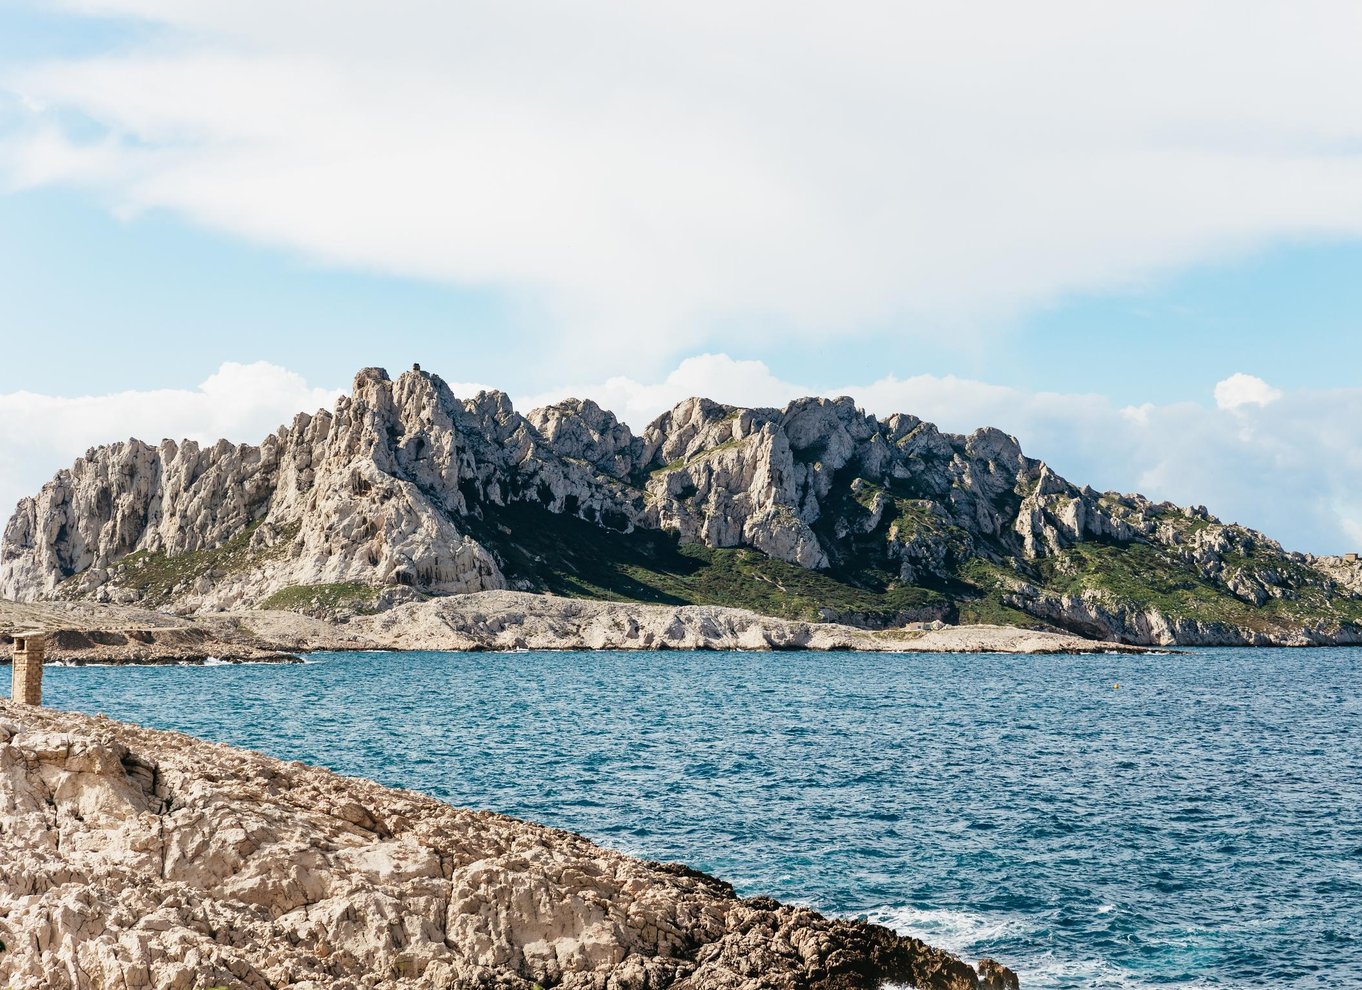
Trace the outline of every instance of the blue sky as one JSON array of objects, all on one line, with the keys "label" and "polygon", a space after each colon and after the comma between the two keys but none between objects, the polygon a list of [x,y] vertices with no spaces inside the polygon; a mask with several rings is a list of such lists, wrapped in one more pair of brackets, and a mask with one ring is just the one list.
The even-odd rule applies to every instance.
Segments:
[{"label": "blue sky", "polygon": [[[522,403],[588,390],[637,425],[689,389],[756,404],[799,391],[850,391],[879,413],[901,408],[959,428],[997,424],[1079,481],[1202,502],[1306,549],[1337,550],[1362,542],[1359,452],[1335,426],[1356,411],[1362,337],[1362,77],[1346,37],[1360,22],[1348,4],[1310,3],[1287,15],[1251,5],[1230,25],[1213,2],[1116,12],[1056,1],[1024,16],[1001,3],[973,20],[916,4],[808,7],[808,23],[771,19],[778,5],[726,6],[724,22],[594,0],[571,12],[550,3],[340,5],[322,24],[303,3],[102,0],[76,8],[13,2],[0,7],[0,351],[11,409],[21,388],[57,400],[146,392],[137,428],[192,435],[210,426],[188,412],[223,365],[268,368],[247,409],[217,408],[210,424],[249,440],[296,403],[345,386],[358,366],[423,364],[454,382],[501,387]],[[47,443],[33,424],[9,454],[0,496],[10,502],[90,442],[116,438],[125,420],[103,414],[66,423]],[[1245,393],[1215,389],[1236,373],[1262,380]],[[157,417],[159,392],[180,396]]]}]

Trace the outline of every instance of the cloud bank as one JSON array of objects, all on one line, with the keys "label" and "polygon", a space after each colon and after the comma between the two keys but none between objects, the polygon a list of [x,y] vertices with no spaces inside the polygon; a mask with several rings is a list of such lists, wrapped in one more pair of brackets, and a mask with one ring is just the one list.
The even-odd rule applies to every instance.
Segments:
[{"label": "cloud bank", "polygon": [[[1354,426],[1362,420],[1362,390],[1280,390],[1246,374],[1227,377],[1202,401],[1120,408],[1100,395],[1032,392],[949,376],[892,377],[824,389],[780,380],[762,363],[706,353],[683,360],[671,373],[653,382],[617,377],[514,398],[521,411],[570,395],[594,398],[638,430],[681,399],[698,394],[733,404],[777,406],[803,394],[852,395],[871,413],[911,412],[956,433],[991,424],[1019,437],[1027,453],[1047,461],[1074,483],[1143,494],[1184,504],[1204,504],[1223,518],[1259,528],[1293,549],[1335,553],[1362,548],[1362,454]],[[0,516],[93,444],[137,436],[152,442],[165,436],[257,442],[298,412],[332,405],[338,391],[309,386],[299,375],[269,364],[228,364],[195,389],[130,392],[73,398],[14,393],[0,395]],[[457,395],[471,396],[480,385],[452,384]]]},{"label": "cloud bank", "polygon": [[952,4],[891,0],[833,3],[491,0],[306,3],[302,0],[72,0],[78,14],[143,19],[157,30],[136,48],[13,68],[0,82],[18,107],[19,124],[0,152],[11,185],[71,184],[90,189],[120,213],[167,209],[202,225],[342,266],[503,289],[540,302],[576,332],[563,349],[628,344],[636,356],[682,355],[713,344],[736,319],[774,334],[823,335],[893,326],[896,333],[938,332],[1080,292],[1126,286],[1179,267],[1287,239],[1362,235],[1362,58],[1362,6],[1345,0],[1243,5],[1213,0],[1163,0],[1121,5],[1065,0]]}]

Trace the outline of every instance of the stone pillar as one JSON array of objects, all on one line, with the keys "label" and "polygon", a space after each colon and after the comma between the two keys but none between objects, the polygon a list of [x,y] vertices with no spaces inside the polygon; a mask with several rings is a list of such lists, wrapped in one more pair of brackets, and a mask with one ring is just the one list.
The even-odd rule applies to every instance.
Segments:
[{"label": "stone pillar", "polygon": [[14,637],[11,699],[18,703],[41,705],[41,687],[45,650],[45,637],[39,633],[18,633]]}]

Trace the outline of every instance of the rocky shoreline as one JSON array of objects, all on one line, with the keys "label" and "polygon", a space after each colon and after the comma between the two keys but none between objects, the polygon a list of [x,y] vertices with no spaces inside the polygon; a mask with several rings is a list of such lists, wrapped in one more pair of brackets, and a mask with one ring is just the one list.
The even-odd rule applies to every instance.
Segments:
[{"label": "rocky shoreline", "polygon": [[946,626],[936,622],[889,630],[869,630],[829,623],[795,622],[719,606],[664,606],[594,601],[518,592],[486,592],[405,603],[372,615],[356,614],[324,618],[277,610],[245,610],[179,615],[132,607],[78,603],[0,603],[0,639],[20,630],[48,630],[48,659],[72,663],[297,662],[299,653],[321,650],[405,650],[502,651],[531,649],[616,650],[700,649],[727,650],[850,650],[880,652],[980,652],[1043,653],[1140,652],[1140,648],[1065,634],[1000,626]]},{"label": "rocky shoreline", "polygon": [[763,897],[740,899],[728,884],[683,866],[643,861],[594,845],[581,836],[488,813],[454,808],[427,797],[201,740],[87,716],[0,701],[0,985],[70,990],[116,987],[245,990],[396,990],[421,988],[611,990],[873,990],[896,982],[929,990],[1016,990],[1016,975],[990,959],[973,966],[951,954],[866,922],[833,919]]}]

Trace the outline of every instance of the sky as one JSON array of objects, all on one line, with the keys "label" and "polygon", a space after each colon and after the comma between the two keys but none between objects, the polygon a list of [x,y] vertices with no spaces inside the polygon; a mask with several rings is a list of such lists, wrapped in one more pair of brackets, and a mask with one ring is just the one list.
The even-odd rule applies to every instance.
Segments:
[{"label": "sky", "polygon": [[500,387],[524,410],[571,394],[595,398],[637,429],[688,394],[764,406],[806,394],[851,394],[871,413],[912,412],[957,432],[997,425],[1074,482],[1205,506],[1297,549],[1323,553],[1362,549],[1362,59],[1362,8],[1347,2],[1032,3],[620,2],[412,2],[307,4],[298,0],[0,0],[0,515],[92,445],[133,436],[257,441],[297,411],[331,404],[361,366],[434,369],[463,392]]}]

